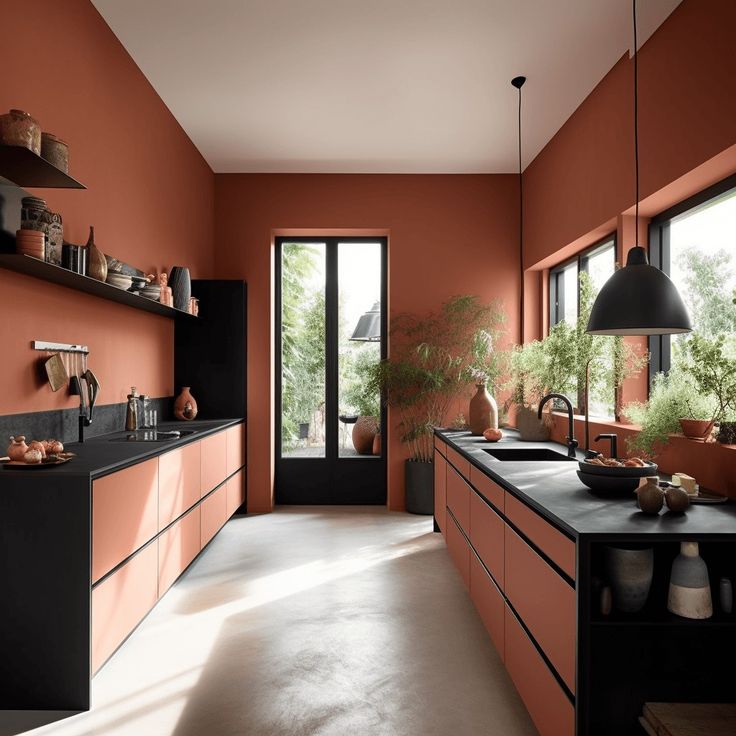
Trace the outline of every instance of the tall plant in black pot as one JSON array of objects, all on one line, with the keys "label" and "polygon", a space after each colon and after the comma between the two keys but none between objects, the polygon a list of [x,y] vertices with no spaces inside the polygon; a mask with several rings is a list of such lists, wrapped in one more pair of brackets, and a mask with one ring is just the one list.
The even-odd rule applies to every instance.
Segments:
[{"label": "tall plant in black pot", "polygon": [[191,294],[191,281],[189,269],[185,267],[175,266],[171,268],[168,285],[171,286],[174,305],[175,308],[184,311],[188,311]]},{"label": "tall plant in black pot", "polygon": [[444,425],[451,403],[471,385],[481,362],[488,372],[493,364],[487,350],[479,357],[478,349],[479,337],[497,324],[501,308],[499,303],[483,304],[476,296],[456,296],[444,303],[439,311],[421,315],[401,314],[391,319],[391,357],[373,365],[367,379],[366,392],[379,392],[387,405],[398,412],[400,439],[408,447],[410,456],[405,463],[405,488],[406,510],[412,513],[432,514],[434,510],[433,467],[433,429]]}]

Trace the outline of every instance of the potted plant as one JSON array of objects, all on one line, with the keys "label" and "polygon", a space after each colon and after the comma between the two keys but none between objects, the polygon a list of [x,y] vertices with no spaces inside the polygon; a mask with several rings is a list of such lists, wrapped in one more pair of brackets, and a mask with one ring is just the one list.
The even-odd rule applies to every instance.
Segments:
[{"label": "potted plant", "polygon": [[362,349],[353,360],[343,359],[345,375],[341,376],[341,384],[345,386],[342,397],[344,402],[357,414],[357,420],[353,423],[352,436],[352,441],[356,451],[361,455],[381,454],[374,452],[375,439],[380,430],[380,394],[377,388],[371,384],[371,373],[373,366],[377,365],[380,359],[380,355],[377,351],[369,349]]},{"label": "potted plant", "polygon": [[701,395],[710,397],[713,403],[713,413],[704,420],[700,426],[694,429],[703,431],[702,437],[709,435],[715,423],[719,424],[718,440],[725,444],[731,444],[733,440],[733,432],[731,426],[736,418],[736,349],[732,346],[733,336],[728,340],[724,333],[711,338],[695,333],[685,343],[683,352],[682,369],[692,380]]},{"label": "potted plant", "polygon": [[434,509],[433,490],[433,432],[435,426],[443,426],[451,403],[466,389],[474,371],[484,366],[490,379],[497,376],[492,344],[479,332],[484,331],[490,335],[501,320],[499,303],[483,304],[475,296],[456,296],[444,303],[439,311],[421,315],[404,313],[393,318],[391,324],[391,357],[373,365],[367,390],[380,392],[386,404],[398,412],[401,441],[408,446],[410,456],[405,464],[406,509],[413,513],[432,514]]},{"label": "potted plant", "polygon": [[678,432],[681,427],[681,419],[710,420],[715,410],[715,403],[712,398],[702,393],[691,376],[679,365],[675,365],[668,374],[659,373],[654,376],[650,389],[649,399],[646,403],[634,402],[626,406],[625,412],[630,421],[641,426],[640,432],[628,440],[629,450],[651,456],[668,441],[670,434]]}]

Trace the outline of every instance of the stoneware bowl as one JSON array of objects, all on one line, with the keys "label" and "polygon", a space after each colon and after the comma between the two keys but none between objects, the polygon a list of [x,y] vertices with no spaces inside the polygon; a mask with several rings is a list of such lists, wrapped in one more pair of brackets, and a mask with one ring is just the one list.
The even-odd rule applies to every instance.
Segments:
[{"label": "stoneware bowl", "polygon": [[641,479],[637,477],[620,477],[600,475],[577,471],[577,474],[582,483],[597,494],[608,496],[629,496],[636,490]]},{"label": "stoneware bowl", "polygon": [[580,471],[589,475],[594,475],[612,478],[638,478],[656,475],[658,471],[658,466],[654,463],[648,462],[642,467],[611,467],[592,464],[584,460],[579,462]]}]

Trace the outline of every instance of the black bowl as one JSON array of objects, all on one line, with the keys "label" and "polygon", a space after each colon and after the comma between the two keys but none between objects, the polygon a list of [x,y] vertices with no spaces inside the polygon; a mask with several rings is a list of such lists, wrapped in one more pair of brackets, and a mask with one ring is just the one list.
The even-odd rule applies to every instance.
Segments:
[{"label": "black bowl", "polygon": [[639,485],[640,478],[636,477],[625,477],[607,476],[587,473],[577,470],[577,474],[582,483],[590,489],[598,494],[608,496],[631,496]]},{"label": "black bowl", "polygon": [[592,464],[584,460],[579,462],[580,471],[587,474],[619,478],[638,478],[656,475],[658,471],[658,466],[654,463],[648,462],[642,467],[614,467]]}]

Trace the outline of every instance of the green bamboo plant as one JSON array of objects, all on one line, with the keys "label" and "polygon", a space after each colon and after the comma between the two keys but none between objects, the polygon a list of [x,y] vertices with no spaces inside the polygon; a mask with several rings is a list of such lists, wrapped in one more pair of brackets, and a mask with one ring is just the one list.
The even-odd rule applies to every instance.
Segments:
[{"label": "green bamboo plant", "polygon": [[482,303],[477,296],[455,296],[443,303],[439,311],[421,315],[402,313],[391,320],[391,356],[373,367],[366,390],[379,390],[387,405],[397,410],[401,431],[400,440],[408,446],[412,461],[431,462],[433,458],[433,427],[444,425],[450,405],[472,382],[486,382],[495,389],[503,370],[503,355],[497,346],[503,330],[504,315],[500,302]]}]

